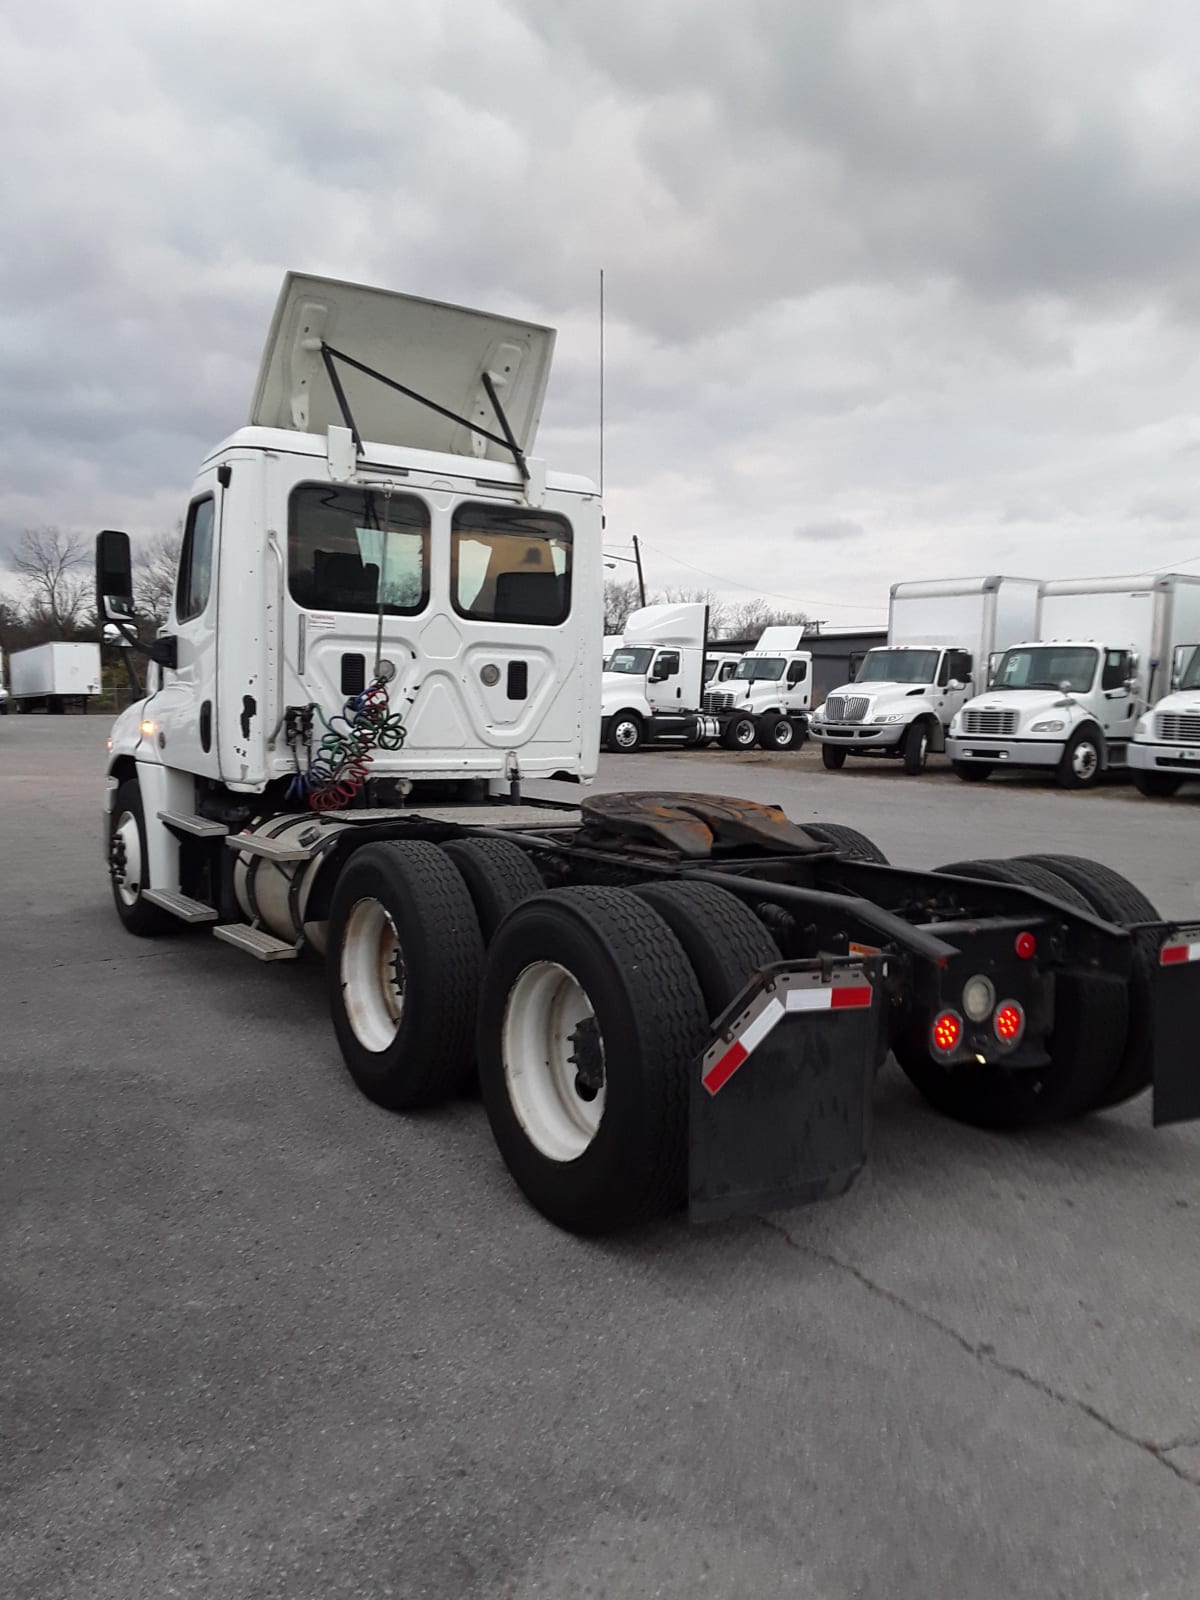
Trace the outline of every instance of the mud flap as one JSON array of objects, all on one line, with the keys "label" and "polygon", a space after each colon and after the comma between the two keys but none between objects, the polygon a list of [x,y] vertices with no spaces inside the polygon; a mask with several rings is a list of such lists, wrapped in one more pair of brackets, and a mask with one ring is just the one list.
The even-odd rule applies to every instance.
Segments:
[{"label": "mud flap", "polygon": [[1159,966],[1153,976],[1153,1124],[1159,1126],[1200,1118],[1200,925],[1171,927],[1159,949]]},{"label": "mud flap", "polygon": [[690,1090],[689,1215],[693,1221],[708,1221],[805,1204],[845,1192],[866,1162],[874,1078],[880,1055],[881,967],[877,957],[851,961],[787,963],[760,973],[718,1022],[713,1039],[693,1071]]}]

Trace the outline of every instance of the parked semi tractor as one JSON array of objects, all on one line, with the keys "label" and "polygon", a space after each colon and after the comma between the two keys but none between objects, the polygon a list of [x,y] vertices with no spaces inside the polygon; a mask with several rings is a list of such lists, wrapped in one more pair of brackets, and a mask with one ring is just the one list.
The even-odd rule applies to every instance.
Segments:
[{"label": "parked semi tractor", "polygon": [[93,642],[51,642],[10,654],[9,660],[12,710],[22,712],[46,711],[60,715],[72,707],[86,712],[89,699],[99,695],[101,688],[100,646]]},{"label": "parked semi tractor", "polygon": [[[934,1106],[966,1122],[1001,1128],[1082,1116],[1152,1087],[1159,1122],[1200,1112],[1194,1042],[1200,997],[1200,927],[1165,923],[1123,878],[1073,857],[954,863],[940,873],[891,868],[868,839],[837,823],[795,825],[774,807],[700,794],[602,794],[575,805],[530,797],[531,779],[592,777],[599,743],[602,606],[601,502],[587,480],[549,472],[532,454],[554,335],[538,325],[290,274],[273,320],[249,420],[202,461],[185,510],[181,560],[170,621],[149,647],[153,689],[114,722],[107,762],[107,865],[117,917],[136,936],[205,931],[262,962],[323,959],[332,1024],[348,1071],[366,1096],[394,1112],[447,1100],[477,1075],[496,1146],[520,1190],[557,1225],[601,1234],[687,1203],[697,1219],[781,1207],[844,1191],[865,1161],[873,1078],[889,1047]],[[97,609],[134,644],[130,541],[113,529],[97,537]]]},{"label": "parked semi tractor", "polygon": [[601,688],[601,740],[606,749],[630,754],[646,743],[667,742],[697,743],[696,717],[707,667],[706,652],[707,607],[702,603],[654,604],[630,613],[619,646],[608,656]]},{"label": "parked semi tractor", "polygon": [[989,690],[965,703],[952,725],[946,746],[958,775],[966,781],[983,781],[999,767],[1041,767],[1053,772],[1062,788],[1090,788],[1106,770],[1129,766],[1129,751],[1137,723],[1155,696],[1165,690],[1175,646],[1200,637],[1200,577],[1171,573],[1047,581],[1042,585],[1036,630],[1006,651],[996,669]]},{"label": "parked semi tractor", "polygon": [[745,750],[757,744],[768,749],[788,749],[802,742],[807,730],[812,684],[812,654],[803,647],[803,628],[774,624],[764,629],[754,648],[740,656],[725,682],[708,685],[703,698],[700,734],[705,742],[717,738],[727,750]]},{"label": "parked semi tractor", "polygon": [[867,650],[853,681],[830,693],[812,716],[812,735],[821,744],[824,767],[838,771],[851,754],[898,759],[909,775],[923,771],[930,752],[944,749],[946,729],[965,700],[987,681],[988,660],[1010,642],[1027,634],[1036,620],[1037,580],[999,576],[972,578],[898,583],[891,588],[887,645]]},{"label": "parked semi tractor", "polygon": [[1173,653],[1169,692],[1138,720],[1128,752],[1128,760],[1136,787],[1145,796],[1168,797],[1176,793],[1184,782],[1200,778],[1200,644],[1177,645]]}]

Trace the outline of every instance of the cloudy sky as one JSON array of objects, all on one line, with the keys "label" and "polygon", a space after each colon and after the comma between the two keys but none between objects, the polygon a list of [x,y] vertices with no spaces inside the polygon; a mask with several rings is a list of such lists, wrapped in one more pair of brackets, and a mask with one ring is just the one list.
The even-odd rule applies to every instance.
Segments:
[{"label": "cloudy sky", "polygon": [[0,16],[4,224],[0,255],[0,554],[27,525],[151,533],[174,524],[199,455],[243,419],[281,272],[292,267],[525,314],[561,330],[539,453],[562,470],[596,471],[596,278],[607,273],[607,498],[611,540],[642,536],[651,584],[705,584],[733,599],[758,591],[843,625],[877,620],[894,579],[999,570],[1047,576],[1200,563],[1200,98],[1195,89],[1200,10],[1163,0],[601,0],[105,0],[43,0]]}]

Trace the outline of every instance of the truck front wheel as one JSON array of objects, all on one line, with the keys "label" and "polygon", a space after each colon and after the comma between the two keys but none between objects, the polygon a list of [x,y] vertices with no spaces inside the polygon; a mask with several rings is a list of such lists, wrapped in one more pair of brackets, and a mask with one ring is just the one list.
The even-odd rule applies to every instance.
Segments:
[{"label": "truck front wheel", "polygon": [[110,817],[108,858],[115,908],[126,930],[138,937],[156,937],[176,931],[181,925],[171,914],[145,900],[144,892],[148,887],[148,856],[143,806],[137,778],[126,779],[119,787]]},{"label": "truck front wheel", "polygon": [[555,1225],[579,1234],[607,1234],[676,1208],[686,1194],[689,1072],[709,1033],[705,1002],[682,946],[660,914],[628,889],[573,887],[543,893],[517,908],[499,929],[490,949],[479,1005],[478,1063],[482,1096],[497,1146],[513,1178],[532,1204]]},{"label": "truck front wheel", "polygon": [[924,771],[929,751],[931,738],[929,723],[925,719],[915,722],[906,730],[902,750],[902,755],[904,770],[908,775],[918,775]]},{"label": "truck front wheel", "polygon": [[1074,733],[1068,742],[1057,769],[1057,780],[1060,788],[1072,790],[1094,787],[1103,771],[1103,739],[1096,728],[1085,726]]},{"label": "truck front wheel", "polygon": [[844,748],[826,743],[822,743],[822,762],[825,769],[832,771],[840,770],[844,767],[847,757],[847,752]]},{"label": "truck front wheel", "polygon": [[356,1084],[368,1098],[391,1110],[438,1103],[466,1086],[473,1064],[474,1017],[483,964],[483,943],[472,899],[458,869],[439,848],[425,841],[391,841],[359,847],[342,871],[333,890],[328,929],[327,968],[331,1015],[345,1063]]},{"label": "truck front wheel", "polygon": [[616,714],[610,719],[606,740],[607,749],[616,753],[634,753],[639,749],[644,741],[644,725],[641,718],[635,712],[623,711]]},{"label": "truck front wheel", "polygon": [[1143,796],[1165,798],[1175,795],[1181,786],[1183,779],[1172,774],[1138,769],[1133,769],[1133,776],[1135,787]]}]

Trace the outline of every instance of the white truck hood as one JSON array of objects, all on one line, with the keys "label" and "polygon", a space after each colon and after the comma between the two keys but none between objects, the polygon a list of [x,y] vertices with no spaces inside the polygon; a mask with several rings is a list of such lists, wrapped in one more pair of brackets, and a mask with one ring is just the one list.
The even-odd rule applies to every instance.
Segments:
[{"label": "white truck hood", "polygon": [[[344,420],[322,359],[321,341],[495,434],[503,433],[481,381],[488,371],[519,447],[528,455],[535,442],[555,341],[553,329],[479,311],[330,279],[289,272],[285,277],[265,345],[249,419],[251,425],[321,434]],[[342,363],[335,365],[360,436],[365,441],[511,462],[509,450]]]},{"label": "white truck hood", "polygon": [[971,710],[991,712],[1017,711],[1019,727],[1027,720],[1054,710],[1067,714],[1077,707],[1074,699],[1057,690],[1004,690],[974,697],[963,705],[961,715]]},{"label": "white truck hood", "polygon": [[[846,684],[830,691],[827,699],[834,696],[846,698],[867,698],[870,710],[875,710],[879,702],[885,702],[892,709],[899,709],[898,702],[908,700],[916,710],[920,702],[928,700],[932,690],[932,685],[913,685],[883,680],[878,682]],[[924,692],[918,695],[911,692],[916,688],[922,688]]]}]

